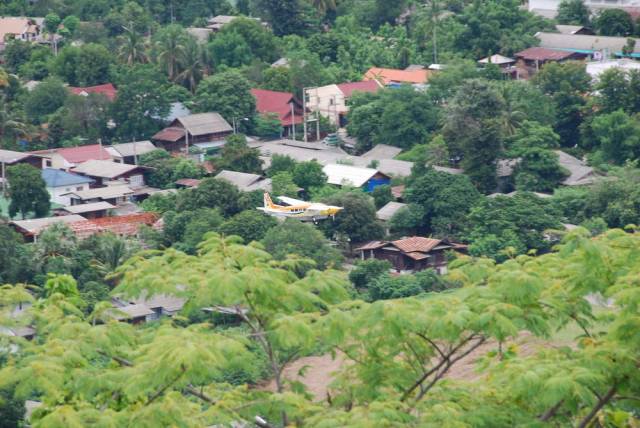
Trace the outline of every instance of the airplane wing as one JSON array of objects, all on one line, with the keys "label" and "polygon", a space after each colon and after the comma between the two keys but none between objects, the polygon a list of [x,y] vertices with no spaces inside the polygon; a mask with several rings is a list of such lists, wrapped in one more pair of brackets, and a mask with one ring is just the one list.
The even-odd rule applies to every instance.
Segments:
[{"label": "airplane wing", "polygon": [[276,198],[282,202],[288,205],[292,206],[303,205],[307,206],[309,203],[304,201],[293,198],[291,198],[284,196],[280,196]]}]

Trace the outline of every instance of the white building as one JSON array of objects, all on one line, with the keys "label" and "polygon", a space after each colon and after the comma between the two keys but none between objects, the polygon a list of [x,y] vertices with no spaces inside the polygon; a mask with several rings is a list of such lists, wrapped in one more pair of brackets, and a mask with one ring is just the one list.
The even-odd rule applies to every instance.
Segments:
[{"label": "white building", "polygon": [[586,71],[594,80],[598,80],[599,76],[604,72],[610,69],[615,68],[621,69],[626,71],[633,70],[640,70],[640,62],[635,61],[626,59],[620,59],[618,60],[613,60],[593,62],[589,62],[586,67]]},{"label": "white building", "polygon": [[[626,9],[632,9],[640,7],[640,0],[583,0],[584,4],[589,8],[592,13],[596,13],[601,10],[609,8]],[[529,0],[528,7],[529,11],[547,18],[555,18],[560,4],[562,0]]]},{"label": "white building", "polygon": [[306,98],[307,96],[306,107],[313,112],[318,111],[323,117],[328,118],[331,123],[335,125],[340,125],[341,117],[348,112],[347,102],[355,92],[376,92],[382,87],[375,81],[371,80],[367,81],[327,85],[325,86],[306,89]]},{"label": "white building", "polygon": [[63,205],[68,205],[71,203],[69,193],[79,191],[84,191],[89,190],[90,184],[94,183],[93,179],[61,170],[46,168],[41,171],[41,175],[44,180],[52,202]]}]

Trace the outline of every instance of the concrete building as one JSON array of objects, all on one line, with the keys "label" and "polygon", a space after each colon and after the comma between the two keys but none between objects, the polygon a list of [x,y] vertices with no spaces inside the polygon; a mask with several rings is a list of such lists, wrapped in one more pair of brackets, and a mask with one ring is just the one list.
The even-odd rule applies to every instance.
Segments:
[{"label": "concrete building", "polygon": [[[640,6],[640,0],[583,0],[586,7],[594,14],[602,10],[611,8],[622,9],[628,12],[632,12],[637,11]],[[528,0],[528,10],[533,13],[551,19],[555,18],[557,14],[559,6],[562,0]]]},{"label": "concrete building", "polygon": [[84,191],[89,190],[91,184],[92,184],[96,181],[88,177],[60,170],[48,168],[46,168],[41,171],[41,175],[46,184],[46,188],[50,195],[52,202],[63,205],[71,205],[71,200],[68,193],[75,191]]}]

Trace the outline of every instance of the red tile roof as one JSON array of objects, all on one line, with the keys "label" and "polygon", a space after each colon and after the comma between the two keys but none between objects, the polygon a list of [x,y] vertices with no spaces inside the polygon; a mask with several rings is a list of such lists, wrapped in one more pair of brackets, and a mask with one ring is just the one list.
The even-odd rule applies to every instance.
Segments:
[{"label": "red tile roof", "polygon": [[570,58],[575,54],[572,52],[558,50],[540,47],[531,47],[515,54],[516,58],[521,58],[525,60],[536,61],[534,60],[543,61],[558,61]]},{"label": "red tile roof", "polygon": [[87,145],[75,147],[64,148],[60,148],[49,150],[42,150],[29,152],[35,154],[43,154],[56,153],[63,157],[67,162],[75,164],[81,163],[90,160],[112,160],[111,156],[108,151],[107,151],[98,144],[94,144],[92,145]]},{"label": "red tile roof", "polygon": [[201,180],[197,179],[193,179],[187,178],[185,179],[180,179],[175,182],[177,185],[181,185],[187,187],[193,188],[198,187],[199,183],[200,185]]},{"label": "red tile roof", "polygon": [[293,94],[288,92],[282,92],[260,89],[252,89],[251,92],[256,100],[256,110],[262,114],[272,113],[277,115],[280,121],[283,126],[290,126],[292,123],[299,124],[303,122],[302,111],[299,107],[295,108],[295,118],[292,122],[291,111],[291,102],[295,102]]},{"label": "red tile roof", "polygon": [[372,67],[365,74],[363,80],[375,80],[385,85],[394,83],[423,84],[427,82],[431,72],[430,70],[402,70]]},{"label": "red tile roof", "polygon": [[406,253],[410,253],[419,252],[426,253],[430,251],[443,241],[431,238],[419,237],[411,237],[403,239],[394,241],[393,240],[392,245],[393,245],[402,251]]},{"label": "red tile roof", "polygon": [[297,124],[302,123],[302,110],[299,106],[294,104],[295,119],[292,121],[291,114],[291,103],[296,101],[295,100],[291,92],[285,92],[271,91],[264,89],[252,89],[251,93],[256,100],[256,110],[260,113],[264,114],[269,113],[275,113],[283,126],[290,126],[292,122]]},{"label": "red tile roof", "polygon": [[175,127],[169,127],[160,131],[150,138],[153,140],[165,141],[172,142],[176,142],[185,136],[185,131],[183,128]]},{"label": "red tile roof", "polygon": [[141,225],[153,226],[159,218],[155,213],[137,213],[135,214],[111,217],[106,217],[70,223],[69,226],[78,238],[86,238],[97,233],[106,232],[110,232],[122,236],[135,236],[138,232]]},{"label": "red tile roof", "polygon": [[356,249],[356,251],[373,250],[381,248],[388,244],[386,243],[388,242],[380,241],[372,241]]},{"label": "red tile roof", "polygon": [[111,101],[115,100],[117,93],[117,89],[110,83],[100,85],[88,87],[69,87],[69,89],[72,93],[76,95],[93,94],[101,94],[107,97]]},{"label": "red tile roof", "polygon": [[337,84],[338,88],[342,91],[345,97],[348,98],[352,96],[353,92],[365,92],[374,93],[378,91],[380,87],[376,80],[369,80],[365,81]]},{"label": "red tile roof", "polygon": [[398,199],[402,198],[406,187],[405,185],[398,185],[400,186],[395,186],[391,187],[391,191],[394,198]]}]

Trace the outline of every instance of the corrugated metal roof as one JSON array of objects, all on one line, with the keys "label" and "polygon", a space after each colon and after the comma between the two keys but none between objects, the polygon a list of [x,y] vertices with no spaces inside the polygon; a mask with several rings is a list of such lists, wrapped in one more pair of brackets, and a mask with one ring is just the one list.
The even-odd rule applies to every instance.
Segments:
[{"label": "corrugated metal roof", "polygon": [[115,185],[101,188],[97,188],[91,189],[84,191],[78,191],[70,192],[69,195],[75,195],[79,199],[83,200],[98,199],[110,199],[117,198],[133,194],[133,190],[128,186],[124,185]]},{"label": "corrugated metal roof", "polygon": [[380,220],[385,221],[389,221],[398,211],[407,206],[406,204],[397,202],[391,201],[377,211],[376,217]]},{"label": "corrugated metal roof", "polygon": [[[588,51],[590,52],[608,50],[610,54],[620,54],[627,43],[628,37],[618,37],[598,36],[571,34],[565,34],[545,32],[538,32],[535,36],[540,42],[540,48],[563,49]],[[636,39],[630,38],[636,42],[633,51],[635,53],[640,53],[640,39]]]},{"label": "corrugated metal roof", "polygon": [[215,177],[224,180],[233,184],[242,191],[249,192],[255,190],[271,190],[271,179],[265,179],[259,175],[234,171],[223,170]]},{"label": "corrugated metal roof", "polygon": [[[531,61],[559,61],[567,59],[571,57],[575,53],[561,50],[554,49],[543,47],[531,47],[515,54],[516,57]],[[563,37],[567,37],[566,35],[562,35]]]},{"label": "corrugated metal roof", "polygon": [[229,132],[233,131],[231,125],[218,113],[212,112],[210,113],[203,113],[184,116],[177,119],[192,136]]},{"label": "corrugated metal roof", "polygon": [[123,157],[135,156],[139,156],[150,152],[157,149],[151,142],[147,140],[132,142],[128,143],[116,144],[106,148],[107,149],[111,148],[115,150],[119,154]]},{"label": "corrugated metal roof", "polygon": [[442,242],[441,240],[437,239],[416,236],[412,237],[394,241],[390,243],[405,253],[421,252],[425,253],[430,251]]},{"label": "corrugated metal roof", "polygon": [[379,160],[382,159],[392,159],[402,152],[401,148],[383,144],[378,144],[367,152],[361,155],[362,158]]},{"label": "corrugated metal roof", "polygon": [[378,170],[369,168],[363,168],[346,165],[336,164],[330,164],[323,167],[323,171],[328,177],[327,181],[329,184],[340,185],[347,185],[355,187],[360,187],[367,183],[374,176],[380,172]]},{"label": "corrugated metal roof", "polygon": [[46,184],[47,187],[51,188],[69,186],[81,184],[93,183],[95,180],[87,177],[52,168],[46,168],[41,171],[41,175]]},{"label": "corrugated metal roof", "polygon": [[84,162],[73,168],[73,172],[83,174],[88,176],[113,179],[133,171],[139,167],[139,166],[104,160],[89,160]]},{"label": "corrugated metal roof", "polygon": [[52,225],[57,223],[70,224],[76,222],[87,221],[84,217],[72,214],[72,215],[56,217],[50,217],[37,219],[19,220],[13,221],[10,223],[30,234],[37,235],[43,230]]},{"label": "corrugated metal roof", "polygon": [[0,149],[0,162],[8,164],[14,163],[34,155],[30,153],[26,153]]},{"label": "corrugated metal roof", "polygon": [[430,70],[403,70],[383,68],[371,67],[365,74],[363,80],[376,80],[385,85],[393,83],[423,84],[427,82],[430,75]]},{"label": "corrugated metal roof", "polygon": [[100,201],[102,202],[98,202],[76,205],[66,206],[62,208],[63,210],[73,214],[78,214],[87,213],[105,210],[112,209],[116,207],[108,202]]},{"label": "corrugated metal roof", "polygon": [[127,306],[114,308],[106,312],[116,320],[123,320],[142,317],[155,314],[152,310],[146,306],[142,304],[135,304],[133,305],[129,305]]},{"label": "corrugated metal roof", "polygon": [[172,126],[174,127],[168,127],[160,131],[151,137],[154,140],[173,142],[175,142],[179,140],[185,136],[185,131],[183,128]]}]

